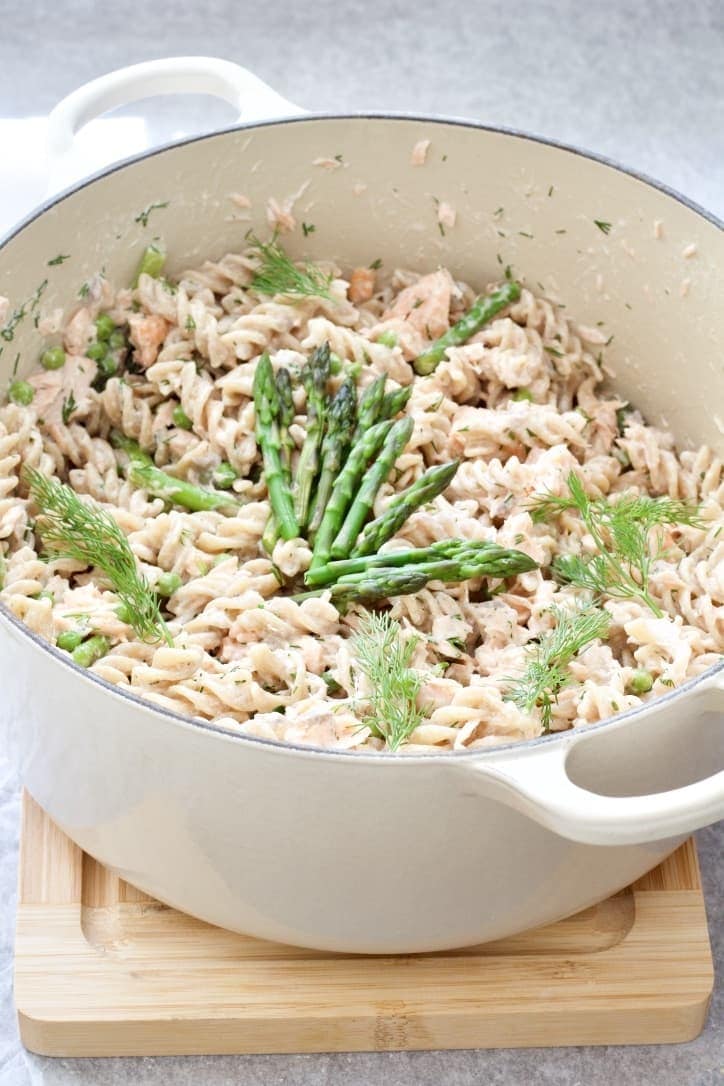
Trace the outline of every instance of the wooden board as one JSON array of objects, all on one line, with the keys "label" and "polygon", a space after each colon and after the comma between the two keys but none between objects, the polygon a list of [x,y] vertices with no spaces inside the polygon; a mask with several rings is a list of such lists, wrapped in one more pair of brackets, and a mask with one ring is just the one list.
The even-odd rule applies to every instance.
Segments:
[{"label": "wooden board", "polygon": [[22,1040],[30,1050],[49,1055],[81,1056],[339,1051],[681,1042],[694,1038],[703,1027],[713,984],[712,961],[695,849],[690,840],[654,871],[612,898],[567,920],[501,941],[454,952],[402,957],[338,955],[279,945],[223,931],[163,906],[110,873],[65,837],[31,798],[25,797],[17,933],[15,988]]}]

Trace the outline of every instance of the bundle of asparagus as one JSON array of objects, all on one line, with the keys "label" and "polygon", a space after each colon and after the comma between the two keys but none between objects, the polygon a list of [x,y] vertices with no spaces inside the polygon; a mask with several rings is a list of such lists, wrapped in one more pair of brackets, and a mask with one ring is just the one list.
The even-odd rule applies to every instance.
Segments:
[{"label": "bundle of asparagus", "polygon": [[312,591],[293,597],[297,600],[327,592],[342,611],[354,600],[379,601],[392,596],[417,592],[431,581],[460,581],[483,576],[508,577],[537,567],[535,562],[522,552],[456,538],[428,546],[378,554],[414,511],[446,490],[459,466],[458,459],[428,468],[415,482],[394,497],[381,515],[370,520],[378,491],[389,476],[411,436],[414,421],[408,415],[395,419],[409,400],[411,386],[385,392],[386,376],[376,377],[358,400],[354,382],[347,377],[332,397],[327,393],[332,361],[327,342],[314,351],[301,376],[307,399],[307,432],[293,473],[289,429],[294,414],[289,373],[282,368],[275,374],[268,353],[261,355],[254,378],[256,429],[272,511],[262,542],[270,554],[277,540],[304,536],[313,547],[312,563],[304,579]]}]

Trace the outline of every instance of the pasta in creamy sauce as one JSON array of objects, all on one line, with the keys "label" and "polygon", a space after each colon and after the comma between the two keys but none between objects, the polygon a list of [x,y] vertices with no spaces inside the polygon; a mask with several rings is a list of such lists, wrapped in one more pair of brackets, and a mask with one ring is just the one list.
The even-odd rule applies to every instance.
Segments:
[{"label": "pasta in creamy sauce", "polygon": [[[141,274],[136,288],[116,290],[100,276],[62,328],[64,364],[39,370],[27,379],[32,392],[0,407],[0,600],[29,627],[54,644],[79,628],[106,641],[90,669],[97,676],[163,707],[252,736],[339,749],[384,750],[384,739],[367,724],[370,687],[354,656],[354,637],[366,608],[357,602],[341,613],[326,592],[297,601],[279,585],[301,580],[313,556],[305,538],[278,539],[269,555],[261,545],[271,508],[255,434],[254,375],[261,353],[268,350],[273,368],[299,373],[312,351],[327,342],[336,359],[352,364],[360,391],[384,373],[388,389],[412,386],[404,411],[415,423],[410,438],[374,499],[374,517],[431,465],[461,460],[447,490],[414,512],[382,550],[421,548],[444,539],[487,541],[524,551],[540,566],[506,579],[430,582],[420,590],[388,600],[403,640],[415,639],[408,666],[416,673],[419,720],[401,751],[477,749],[540,735],[544,719],[537,705],[526,711],[509,696],[509,678],[522,674],[532,649],[587,592],[551,576],[555,556],[590,551],[586,526],[573,515],[534,520],[530,501],[538,494],[563,495],[574,471],[591,499],[635,493],[679,499],[699,506],[700,521],[667,527],[662,551],[652,562],[647,588],[660,616],[638,598],[602,598],[609,629],[577,653],[549,711],[552,731],[587,725],[654,698],[717,663],[724,644],[724,475],[722,463],[708,448],[676,452],[671,434],[653,427],[604,385],[599,353],[608,335],[570,320],[563,308],[523,287],[519,298],[460,346],[452,346],[432,374],[418,377],[411,362],[470,308],[475,292],[441,268],[424,275],[356,268],[347,280],[330,264],[329,297],[271,298],[251,288],[260,254],[253,248],[185,272],[173,286],[153,274]],[[60,479],[111,511],[151,588],[165,576],[164,613],[172,644],[139,639],[105,579],[73,558],[43,559],[23,467]],[[191,511],[150,493],[120,472],[111,433],[118,430],[152,455],[156,466],[195,486],[207,487],[222,467],[240,508]],[[101,314],[131,342],[116,373],[98,381],[99,360],[87,357]],[[290,434],[297,458],[305,436],[306,390],[296,382]]]}]

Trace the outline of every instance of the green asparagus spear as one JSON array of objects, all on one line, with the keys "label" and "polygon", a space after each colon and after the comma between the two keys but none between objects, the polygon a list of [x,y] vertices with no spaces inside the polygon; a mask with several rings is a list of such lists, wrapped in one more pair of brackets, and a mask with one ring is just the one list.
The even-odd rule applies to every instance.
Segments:
[{"label": "green asparagus spear", "polygon": [[503,284],[500,288],[490,295],[478,297],[472,307],[462,318],[420,355],[414,362],[414,370],[421,375],[428,375],[433,372],[444,357],[447,348],[463,344],[501,310],[519,299],[520,295],[520,285],[512,280]]},{"label": "green asparagus spear", "polygon": [[381,406],[379,416],[381,418],[394,418],[406,405],[410,398],[412,391],[412,385],[403,386],[384,395]]},{"label": "green asparagus spear", "polygon": [[314,351],[302,375],[307,394],[307,424],[305,440],[299,458],[294,490],[294,513],[300,529],[304,530],[308,521],[313,487],[320,467],[320,449],[326,421],[328,402],[326,387],[330,374],[330,344],[326,342]]},{"label": "green asparagus spear", "polygon": [[149,494],[192,511],[211,510],[224,507],[237,510],[239,504],[229,495],[201,488],[182,479],[174,477],[155,466],[150,456],[140,448],[136,442],[117,432],[112,432],[111,437],[112,444],[126,453],[128,460],[125,470],[128,479],[137,486],[147,490]]},{"label": "green asparagus spear", "polygon": [[424,548],[410,548],[365,556],[353,557],[308,570],[304,577],[307,585],[321,585],[353,577],[380,568],[410,567],[431,569],[447,562],[459,562],[461,569],[474,565],[476,572],[467,576],[509,577],[536,568],[537,563],[522,551],[503,548],[493,542],[459,539],[441,540]]},{"label": "green asparagus spear", "polygon": [[321,523],[336,479],[345,461],[356,419],[357,403],[355,386],[352,380],[347,379],[339,388],[329,408],[327,431],[323,440],[321,454],[321,469],[312,511],[308,527],[308,537],[313,537]]},{"label": "green asparagus spear", "polygon": [[460,461],[456,460],[429,469],[414,483],[394,498],[381,516],[367,524],[352,551],[352,557],[368,555],[378,552],[383,544],[392,538],[415,510],[435,498],[447,488],[458,469]]},{"label": "green asparagus spear", "polygon": [[331,601],[343,612],[351,603],[357,601],[368,603],[378,602],[399,595],[416,593],[424,587],[428,580],[427,574],[416,569],[411,570],[404,567],[400,569],[387,568],[373,571],[370,575],[352,583],[341,581],[326,588],[299,594],[290,598],[297,602],[302,602],[306,599],[316,597],[328,590],[331,594]]},{"label": "green asparagus spear", "polygon": [[312,566],[323,565],[329,558],[333,541],[343,521],[367,465],[379,452],[393,425],[392,421],[383,421],[370,427],[354,443],[345,463],[334,484],[331,495],[315,538]]},{"label": "green asparagus spear", "polygon": [[360,531],[373,507],[374,500],[380,487],[390,474],[398,457],[409,440],[414,426],[413,419],[408,416],[393,423],[378,456],[366,472],[361,482],[360,487],[348,511],[343,524],[332,546],[331,553],[334,558],[343,558],[350,554],[355,544]]},{"label": "green asparagus spear", "polygon": [[276,383],[279,399],[279,427],[280,431],[282,464],[288,481],[291,484],[291,458],[295,448],[294,441],[290,434],[289,430],[294,418],[294,408],[291,376],[288,369],[280,368],[276,375]]},{"label": "green asparagus spear", "polygon": [[286,478],[282,457],[282,442],[279,425],[280,399],[269,354],[265,352],[260,358],[255,372],[253,389],[256,417],[256,438],[263,455],[264,473],[271,506],[279,526],[279,535],[285,539],[291,539],[299,536],[299,527],[295,514],[289,485]]},{"label": "green asparagus spear", "polygon": [[[401,567],[413,572],[424,573],[428,581],[459,582],[476,578],[484,575],[502,577],[535,568],[535,564],[524,554],[522,562],[519,557],[522,552],[509,552],[507,560],[491,564],[501,572],[489,572],[485,561],[472,554],[464,555],[457,559],[424,562]],[[369,570],[363,570],[357,573],[347,574],[335,583],[356,584],[365,581],[372,575]],[[381,576],[388,568],[397,568],[379,565],[375,570]]]},{"label": "green asparagus spear", "polygon": [[383,374],[375,379],[366,389],[360,398],[358,406],[358,422],[353,438],[353,442],[357,441],[368,429],[381,419],[381,408],[384,397],[384,388],[387,377]]},{"label": "green asparagus spear", "polygon": [[[281,448],[280,452],[282,467],[287,485],[291,488],[291,459],[295,446],[289,430],[294,418],[294,406],[292,394],[292,386],[290,372],[285,368],[280,368],[276,375],[276,385],[279,401],[278,422]],[[262,543],[267,553],[271,554],[279,535],[278,524],[273,510],[268,518],[262,538]]]}]

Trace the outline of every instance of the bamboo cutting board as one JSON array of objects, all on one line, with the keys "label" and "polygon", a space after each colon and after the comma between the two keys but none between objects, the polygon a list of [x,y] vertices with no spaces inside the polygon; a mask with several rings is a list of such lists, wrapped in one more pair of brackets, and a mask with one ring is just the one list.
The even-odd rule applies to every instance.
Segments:
[{"label": "bamboo cutting board", "polygon": [[690,840],[654,871],[614,897],[565,921],[493,943],[454,952],[402,957],[366,957],[318,952],[265,942],[215,928],[163,906],[110,873],[71,842],[32,800],[25,796],[17,932],[15,990],[22,1040],[30,1050],[49,1055],[84,1056],[343,1051],[681,1042],[694,1038],[703,1027],[713,984],[713,970],[695,848]]}]

